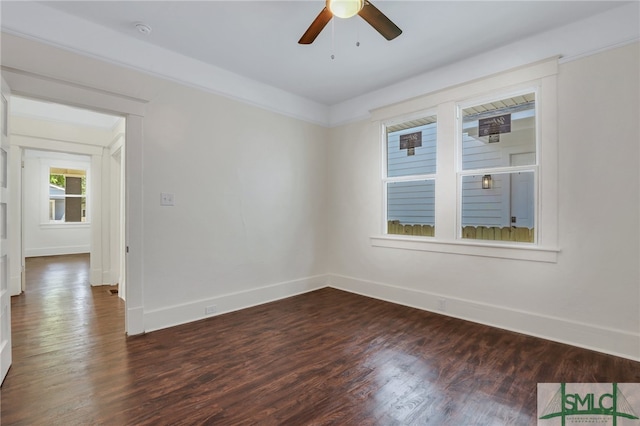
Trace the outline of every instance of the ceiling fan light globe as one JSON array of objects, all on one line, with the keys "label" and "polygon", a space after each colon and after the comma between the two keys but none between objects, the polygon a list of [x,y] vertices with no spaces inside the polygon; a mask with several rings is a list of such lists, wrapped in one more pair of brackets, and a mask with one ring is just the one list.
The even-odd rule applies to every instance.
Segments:
[{"label": "ceiling fan light globe", "polygon": [[349,18],[357,14],[361,10],[364,5],[364,0],[327,0],[328,8],[334,16],[341,18]]}]

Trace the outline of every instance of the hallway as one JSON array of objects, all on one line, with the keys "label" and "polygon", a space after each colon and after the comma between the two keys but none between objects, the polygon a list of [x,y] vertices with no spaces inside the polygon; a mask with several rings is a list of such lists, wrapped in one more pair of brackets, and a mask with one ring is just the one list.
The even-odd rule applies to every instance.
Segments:
[{"label": "hallway", "polygon": [[[13,424],[12,419],[30,419],[55,424],[64,422],[65,412],[80,410],[95,414],[110,408],[94,406],[99,389],[106,378],[100,376],[99,371],[107,373],[112,370],[101,368],[107,365],[120,365],[125,360],[124,303],[117,295],[110,292],[111,286],[90,287],[89,282],[89,254],[26,258],[26,290],[22,295],[12,297],[13,364],[2,387],[2,424]],[[86,374],[92,371],[99,374]]]}]

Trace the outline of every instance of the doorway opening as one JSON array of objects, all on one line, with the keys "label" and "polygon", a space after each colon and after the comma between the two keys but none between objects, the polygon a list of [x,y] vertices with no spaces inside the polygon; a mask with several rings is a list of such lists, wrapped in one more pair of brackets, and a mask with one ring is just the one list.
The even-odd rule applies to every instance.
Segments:
[{"label": "doorway opening", "polygon": [[[124,220],[125,222],[124,159],[126,118],[122,117],[18,96],[11,96],[11,144],[20,148],[22,164],[21,183],[21,259],[23,270],[30,264],[25,259],[54,256],[63,261],[65,257],[86,254],[89,263],[87,281],[92,286],[111,286],[118,290],[117,295],[126,302]],[[22,275],[22,292],[29,285]]]}]

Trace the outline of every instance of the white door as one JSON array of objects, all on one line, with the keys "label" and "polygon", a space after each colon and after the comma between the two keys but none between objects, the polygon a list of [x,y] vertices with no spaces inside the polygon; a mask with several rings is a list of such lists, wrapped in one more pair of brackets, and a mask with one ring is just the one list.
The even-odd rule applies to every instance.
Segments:
[{"label": "white door", "polygon": [[11,330],[11,297],[9,289],[9,247],[7,217],[8,209],[8,190],[7,183],[9,158],[8,109],[10,96],[9,87],[2,78],[0,125],[1,142],[0,147],[0,384],[4,380],[12,361]]}]

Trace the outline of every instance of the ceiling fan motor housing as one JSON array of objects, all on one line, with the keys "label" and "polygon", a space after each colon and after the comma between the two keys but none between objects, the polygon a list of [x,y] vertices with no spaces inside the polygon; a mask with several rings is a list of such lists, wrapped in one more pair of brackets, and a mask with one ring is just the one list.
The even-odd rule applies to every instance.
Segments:
[{"label": "ceiling fan motor housing", "polygon": [[331,12],[335,16],[341,18],[349,18],[356,15],[363,8],[364,4],[364,0],[327,0],[327,7]]},{"label": "ceiling fan motor housing", "polygon": [[326,0],[326,5],[309,27],[298,42],[300,44],[311,44],[317,37],[330,20],[335,16],[346,18],[352,17],[357,14],[368,23],[385,38],[388,40],[393,40],[401,34],[402,30],[379,10],[369,0]]}]

